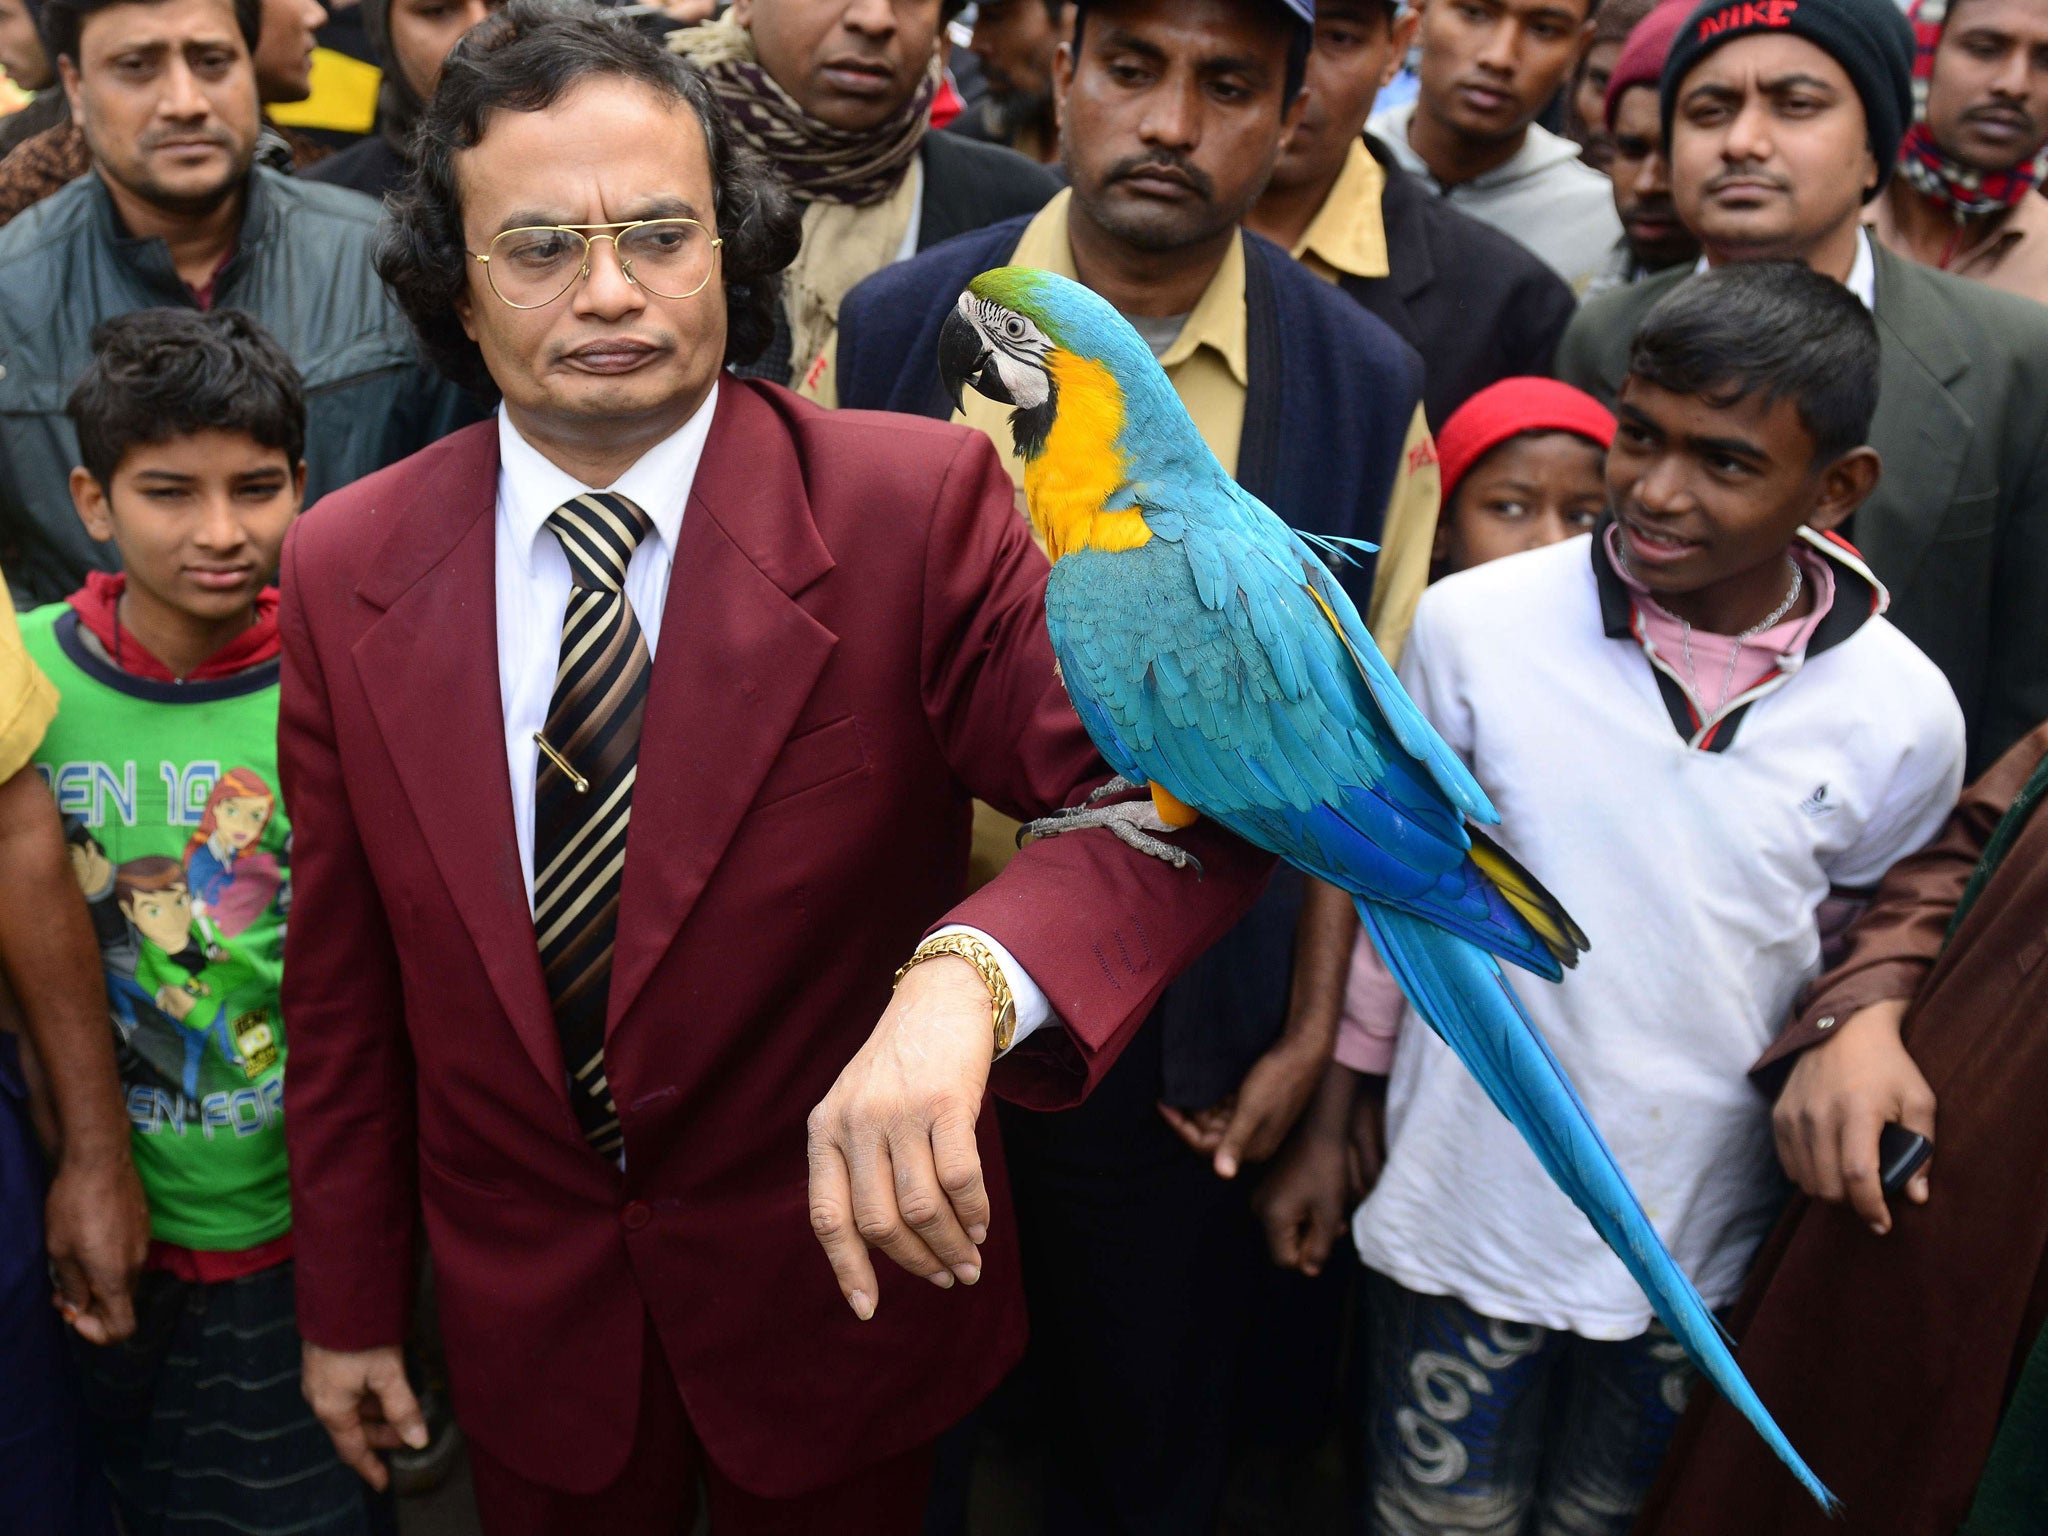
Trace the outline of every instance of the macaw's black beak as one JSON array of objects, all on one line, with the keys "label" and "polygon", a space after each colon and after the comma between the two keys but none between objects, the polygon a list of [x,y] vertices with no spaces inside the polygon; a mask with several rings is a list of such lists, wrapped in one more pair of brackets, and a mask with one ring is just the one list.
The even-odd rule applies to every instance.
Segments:
[{"label": "macaw's black beak", "polygon": [[963,405],[965,387],[971,385],[984,395],[1003,403],[1012,403],[993,360],[993,354],[972,322],[955,307],[944,321],[938,343],[938,358],[941,377],[957,410]]}]

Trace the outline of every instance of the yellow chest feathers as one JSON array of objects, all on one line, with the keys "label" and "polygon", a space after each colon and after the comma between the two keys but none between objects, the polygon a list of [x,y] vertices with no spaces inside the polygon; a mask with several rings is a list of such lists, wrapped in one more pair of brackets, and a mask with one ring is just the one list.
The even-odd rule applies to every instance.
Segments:
[{"label": "yellow chest feathers", "polygon": [[1053,561],[1086,547],[1118,552],[1142,546],[1151,536],[1139,512],[1105,510],[1106,503],[1128,480],[1128,464],[1116,442],[1123,426],[1122,392],[1113,375],[1101,363],[1055,349],[1047,360],[1057,391],[1057,409],[1042,451],[1024,466],[1024,489],[1032,520]]}]

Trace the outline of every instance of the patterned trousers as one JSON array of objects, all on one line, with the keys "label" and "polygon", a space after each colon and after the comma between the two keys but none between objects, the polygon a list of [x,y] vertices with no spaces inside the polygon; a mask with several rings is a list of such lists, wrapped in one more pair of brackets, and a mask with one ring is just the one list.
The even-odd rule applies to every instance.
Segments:
[{"label": "patterned trousers", "polygon": [[388,1536],[395,1528],[390,1499],[376,1495],[342,1462],[300,1393],[300,1343],[294,1320],[293,1267],[289,1261],[236,1280],[196,1285],[160,1271],[144,1272],[136,1295],[137,1333],[123,1344],[101,1348],[78,1344],[87,1405],[124,1528],[133,1536]]},{"label": "patterned trousers", "polygon": [[1453,1298],[1417,1294],[1368,1268],[1363,1289],[1363,1334],[1357,1388],[1363,1477],[1354,1508],[1353,1531],[1368,1536],[1625,1536],[1658,1468],[1696,1373],[1661,1323],[1634,1339],[1610,1342],[1488,1317]]}]

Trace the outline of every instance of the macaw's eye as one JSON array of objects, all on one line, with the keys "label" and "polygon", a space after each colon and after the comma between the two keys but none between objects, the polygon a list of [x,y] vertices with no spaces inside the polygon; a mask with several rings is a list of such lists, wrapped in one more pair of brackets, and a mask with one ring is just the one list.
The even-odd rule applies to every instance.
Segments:
[{"label": "macaw's eye", "polygon": [[1004,327],[1005,333],[1011,340],[1023,340],[1026,334],[1026,324],[1019,316],[1011,315],[1005,322]]}]

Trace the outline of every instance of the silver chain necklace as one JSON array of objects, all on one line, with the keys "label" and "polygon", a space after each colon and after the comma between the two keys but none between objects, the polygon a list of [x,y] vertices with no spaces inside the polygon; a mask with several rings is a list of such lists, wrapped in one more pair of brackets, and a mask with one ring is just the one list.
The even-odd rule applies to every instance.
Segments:
[{"label": "silver chain necklace", "polygon": [[[1803,590],[1803,572],[1799,562],[1788,554],[1787,558],[1792,574],[1790,586],[1782,601],[1763,619],[1734,637],[1719,695],[1708,714],[1710,718],[1719,714],[1728,701],[1742,646],[1781,621],[1797,602]],[[1688,684],[1704,710],[1705,702],[1695,671],[1691,642],[1693,625],[1681,617],[1683,658]]]}]

